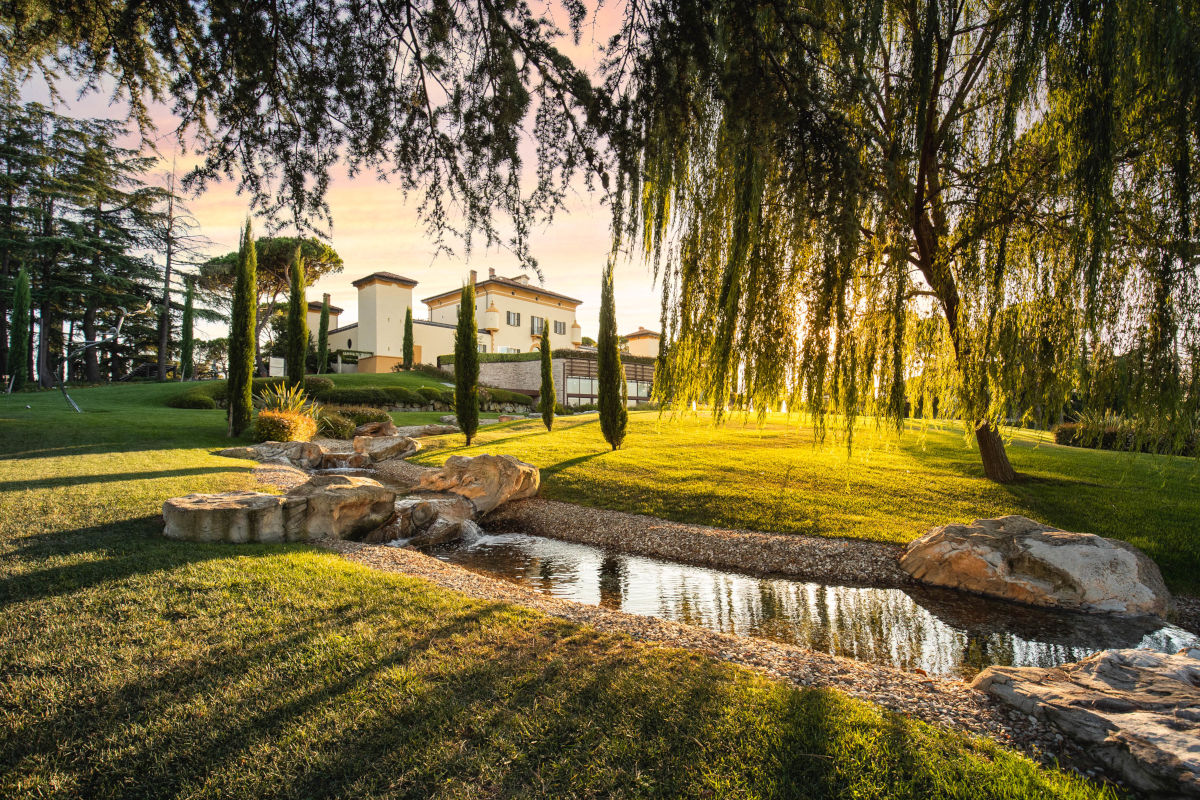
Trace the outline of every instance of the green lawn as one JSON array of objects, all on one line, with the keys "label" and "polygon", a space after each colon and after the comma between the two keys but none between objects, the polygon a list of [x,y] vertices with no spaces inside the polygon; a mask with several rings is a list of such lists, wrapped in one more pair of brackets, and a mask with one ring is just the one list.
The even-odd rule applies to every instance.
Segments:
[{"label": "green lawn", "polygon": [[416,459],[435,465],[452,453],[507,452],[542,468],[543,496],[589,505],[637,512],[682,521],[761,530],[907,542],[939,524],[1018,513],[1067,529],[1120,538],[1137,545],[1158,562],[1169,585],[1177,591],[1200,595],[1200,468],[1196,460],[1055,446],[1045,433],[1017,432],[1007,451],[1021,479],[1006,487],[984,480],[977,453],[956,425],[924,426],[914,422],[902,436],[865,426],[857,431],[851,453],[830,434],[824,444],[815,444],[810,426],[773,414],[763,427],[738,421],[716,429],[707,418],[668,419],[650,411],[632,413],[624,448],[612,453],[602,438],[596,415],[558,418],[552,435],[537,421],[512,423],[483,430],[472,449],[463,449],[461,436],[441,437]]},{"label": "green lawn", "polygon": [[694,653],[646,646],[508,605],[475,601],[415,579],[375,571],[306,546],[221,546],[168,542],[160,537],[159,504],[168,495],[251,486],[250,464],[211,455],[226,442],[221,411],[169,410],[161,402],[176,386],[141,385],[77,390],[75,396],[87,413],[74,415],[55,392],[0,399],[0,798],[211,797],[642,797],[1079,798],[1104,796],[1101,789],[978,741],[918,724],[832,691],[798,690]]}]

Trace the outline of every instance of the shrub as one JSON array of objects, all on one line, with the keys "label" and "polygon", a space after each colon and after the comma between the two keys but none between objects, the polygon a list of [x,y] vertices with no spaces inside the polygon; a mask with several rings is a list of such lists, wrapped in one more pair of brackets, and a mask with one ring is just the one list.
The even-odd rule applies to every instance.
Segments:
[{"label": "shrub", "polygon": [[217,405],[214,399],[201,391],[189,390],[177,395],[173,396],[166,401],[166,406],[181,409],[215,409]]},{"label": "shrub", "polygon": [[307,413],[312,414],[308,409],[308,399],[301,388],[288,386],[282,383],[267,385],[257,397],[265,410],[298,413]]},{"label": "shrub", "polygon": [[413,370],[433,379],[444,383],[452,380],[452,374],[446,372],[442,370],[437,366],[432,364],[418,364],[413,367]]},{"label": "shrub", "polygon": [[417,394],[425,401],[429,403],[438,402],[444,402],[445,392],[441,389],[436,387],[422,386],[416,390]]},{"label": "shrub", "polygon": [[406,387],[390,387],[384,390],[393,400],[396,405],[422,405],[426,402],[422,395],[418,391],[414,391]]},{"label": "shrub", "polygon": [[337,439],[351,439],[357,426],[353,420],[335,411],[325,408],[319,416],[319,431],[330,438]]},{"label": "shrub", "polygon": [[310,441],[317,433],[317,422],[309,415],[297,412],[264,410],[258,414],[255,424],[255,432],[257,441]]},{"label": "shrub", "polygon": [[323,409],[326,414],[333,413],[348,419],[355,427],[371,422],[383,422],[391,420],[390,415],[385,411],[375,407],[348,405],[346,406],[327,406]]},{"label": "shrub", "polygon": [[479,390],[481,402],[499,404],[511,404],[533,406],[533,398],[527,395],[502,389],[494,388],[488,388]]}]

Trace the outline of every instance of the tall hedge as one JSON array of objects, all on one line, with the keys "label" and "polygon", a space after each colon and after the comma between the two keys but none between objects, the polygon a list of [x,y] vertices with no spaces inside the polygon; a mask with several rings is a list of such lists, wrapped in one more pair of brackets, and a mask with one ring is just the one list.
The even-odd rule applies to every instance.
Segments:
[{"label": "tall hedge", "polygon": [[25,268],[21,268],[18,274],[14,290],[13,308],[10,323],[10,341],[8,355],[8,366],[14,391],[23,389],[28,381],[28,365],[30,349],[31,288],[29,274]]},{"label": "tall hedge", "polygon": [[325,294],[323,298],[319,327],[317,353],[317,373],[325,373],[329,371],[329,354],[328,339],[330,310],[329,295]]},{"label": "tall hedge", "polygon": [[257,284],[257,263],[255,245],[250,221],[248,217],[240,244],[233,291],[229,340],[229,432],[231,436],[238,436],[250,426],[252,413],[252,380],[255,356]]},{"label": "tall hedge", "polygon": [[549,324],[547,323],[543,328],[540,346],[541,382],[539,401],[539,407],[546,430],[552,430],[556,400],[556,390],[553,376],[552,357],[549,334]]},{"label": "tall hedge", "polygon": [[620,345],[616,325],[613,286],[613,269],[611,263],[605,267],[602,279],[602,290],[597,350],[597,374],[599,419],[603,436],[614,451],[621,446],[625,437],[628,415],[626,404],[627,388],[620,352]]},{"label": "tall hedge", "polygon": [[478,428],[479,412],[478,383],[479,370],[478,351],[478,337],[475,310],[475,288],[473,283],[468,282],[462,290],[458,321],[455,336],[455,354],[456,418],[469,446]]},{"label": "tall hedge", "polygon": [[406,370],[411,370],[413,366],[414,362],[413,322],[411,305],[406,310],[403,341],[403,365]]},{"label": "tall hedge", "polygon": [[181,380],[191,380],[194,376],[194,287],[192,279],[187,277],[186,282],[185,299],[181,327],[181,341],[180,374]]},{"label": "tall hedge", "polygon": [[307,312],[305,267],[300,247],[297,247],[292,258],[289,273],[290,277],[289,298],[287,320],[287,337],[285,353],[285,369],[288,386],[296,387],[302,384],[305,373],[305,363],[309,339],[306,316]]}]

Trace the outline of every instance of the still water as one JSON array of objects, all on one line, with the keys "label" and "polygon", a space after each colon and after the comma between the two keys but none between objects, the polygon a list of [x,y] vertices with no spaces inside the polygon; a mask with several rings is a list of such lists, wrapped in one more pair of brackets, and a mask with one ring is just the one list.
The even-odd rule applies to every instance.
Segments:
[{"label": "still water", "polygon": [[482,534],[476,538],[431,551],[442,560],[537,589],[548,595],[640,615],[664,618],[726,633],[764,638],[890,666],[969,678],[987,665],[1049,666],[1077,660],[1099,649],[1141,647],[1169,652],[1200,644],[1200,637],[1153,619],[1125,619],[1039,610],[945,590],[864,588],[751,575],[608,551],[598,547],[521,534]]}]

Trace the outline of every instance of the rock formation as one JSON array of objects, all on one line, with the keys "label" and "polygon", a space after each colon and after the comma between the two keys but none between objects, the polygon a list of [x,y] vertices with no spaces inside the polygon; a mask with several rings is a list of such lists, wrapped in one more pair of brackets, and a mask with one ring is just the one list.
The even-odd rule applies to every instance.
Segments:
[{"label": "rock formation", "polygon": [[345,538],[361,537],[387,523],[394,515],[395,493],[375,481],[366,478],[332,475],[315,477],[284,495],[275,495],[246,491],[217,494],[195,494],[166,500],[163,505],[164,533],[168,538],[193,541],[242,543],[294,541],[326,537]]},{"label": "rock formation", "polygon": [[1087,752],[1119,773],[1137,790],[1159,796],[1180,794],[1200,797],[1200,650],[1194,649],[1172,655],[1136,649],[1102,651],[1078,662],[1051,669],[1032,667],[990,667],[976,676],[973,686],[1026,713],[1043,718],[1086,747]]},{"label": "rock formation", "polygon": [[1092,612],[1165,615],[1171,606],[1170,596],[1156,564],[1140,550],[1125,542],[1089,534],[1065,532],[1020,516],[1009,516],[1004,518],[977,520],[970,525],[953,524],[936,528],[908,545],[899,565],[918,581],[1036,605]]},{"label": "rock formation", "polygon": [[320,466],[325,451],[318,445],[311,442],[283,442],[267,441],[255,445],[229,448],[219,451],[218,455],[234,458],[251,459],[266,463],[288,464],[303,469],[314,469]]},{"label": "rock formation", "polygon": [[353,447],[355,452],[367,456],[371,462],[379,462],[394,458],[404,458],[417,452],[420,448],[420,444],[410,437],[399,435],[393,435],[387,436],[375,435],[373,436],[356,436],[353,440]]},{"label": "rock formation", "polygon": [[451,493],[470,499],[479,514],[485,514],[506,502],[535,496],[540,486],[540,474],[537,468],[512,456],[484,454],[476,457],[450,456],[441,469],[422,475],[414,492]]}]

